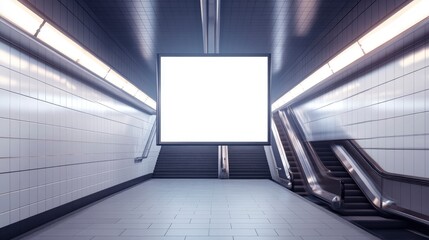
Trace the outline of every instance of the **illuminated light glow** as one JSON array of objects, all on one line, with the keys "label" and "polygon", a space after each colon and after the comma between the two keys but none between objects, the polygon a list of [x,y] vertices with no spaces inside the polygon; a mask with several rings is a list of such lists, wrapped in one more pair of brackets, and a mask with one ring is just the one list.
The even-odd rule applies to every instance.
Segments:
[{"label": "illuminated light glow", "polygon": [[[284,26],[290,26],[289,22],[290,18],[287,14],[277,14],[272,16],[273,18],[271,19],[274,24],[274,29],[271,36],[273,40],[272,49],[272,53],[276,53],[275,60],[276,61],[272,61],[272,68],[273,74],[279,73],[282,69],[283,64],[285,56],[285,48],[286,44],[283,44],[288,36],[289,29]],[[290,1],[278,0],[274,0],[274,9],[284,9],[285,12],[289,11],[290,6]]]},{"label": "illuminated light glow", "polygon": [[155,110],[157,109],[157,107],[156,103],[153,99],[149,98],[145,101],[145,102],[148,106]]},{"label": "illuminated light glow", "polygon": [[363,56],[364,56],[364,54],[358,43],[354,43],[336,56],[328,63],[330,67],[334,73],[339,71],[352,63]]},{"label": "illuminated light glow", "polygon": [[103,78],[109,70],[109,67],[78,44],[51,25],[47,23],[45,23],[37,37],[42,41],[64,55],[90,71]]},{"label": "illuminated light glow", "polygon": [[26,32],[32,35],[36,33],[43,21],[44,20],[30,10],[17,0],[0,0],[0,16],[8,21],[12,23]]},{"label": "illuminated light glow", "polygon": [[[45,22],[42,27],[43,19],[22,4],[16,0],[0,0],[0,16],[23,30],[34,36],[39,29],[37,38],[44,43],[83,67],[117,87],[123,90],[130,95],[136,98],[150,107],[156,110],[156,102],[141,91],[131,83],[114,71],[107,65],[76,42],[67,36],[50,24]],[[13,67],[20,67],[19,62],[17,57],[5,52],[3,48],[0,51],[1,62],[10,58],[10,64],[7,60],[7,65],[11,64]],[[64,84],[67,88],[76,89],[74,85],[69,83],[66,79],[61,79],[58,75],[55,80]],[[37,72],[35,66],[31,65],[29,70]]]},{"label": "illuminated light glow", "polygon": [[146,102],[146,101],[148,98],[148,96],[143,92],[139,90],[135,95],[136,98],[138,99],[142,102]]},{"label": "illuminated light glow", "polygon": [[[414,0],[394,14],[382,23],[366,34],[356,42],[351,45],[333,58],[330,61],[301,82],[295,87],[283,95],[272,104],[272,111],[274,112],[291,101],[302,93],[308,90],[319,83],[325,80],[334,73],[339,71],[362,57],[415,25],[420,22],[429,17],[429,0]],[[405,59],[404,65],[415,60]],[[420,54],[412,57],[420,58],[424,55]],[[302,91],[299,91],[297,86],[301,85]]]},{"label": "illuminated light glow", "polygon": [[136,87],[132,84],[128,82],[124,87],[123,90],[132,96],[136,96],[134,95],[138,92],[138,88]]},{"label": "illuminated light glow", "polygon": [[417,64],[425,61],[426,57],[426,52],[429,52],[429,48],[425,48],[421,49],[416,52],[410,54],[406,56],[403,60],[404,61],[400,61],[400,65],[403,67],[408,67],[414,64]]},{"label": "illuminated light glow", "polygon": [[313,25],[316,18],[316,14],[318,13],[318,9],[320,4],[320,1],[296,1],[297,7],[296,14],[294,15],[295,17],[295,29],[296,35],[301,37],[307,35]]},{"label": "illuminated light glow", "polygon": [[83,51],[83,53],[80,57],[77,63],[86,68],[97,75],[103,78],[106,75],[110,68],[105,64],[97,58],[88,52],[87,51]]},{"label": "illuminated light glow", "polygon": [[305,91],[311,88],[321,82],[325,79],[332,75],[333,73],[331,69],[328,65],[329,64],[326,64],[320,68],[300,83]]},{"label": "illuminated light glow", "polygon": [[403,8],[390,17],[385,21],[376,27],[360,39],[358,41],[365,53],[368,53],[392,39],[413,26],[423,20],[429,16],[429,1],[425,0],[414,0]]},{"label": "illuminated light glow", "polygon": [[[2,66],[9,67],[10,61],[10,52],[8,47],[1,42],[0,43],[0,63]],[[6,51],[7,50],[9,51]]]},{"label": "illuminated light glow", "polygon": [[83,54],[82,53],[82,48],[76,43],[65,35],[50,24],[46,22],[37,37],[42,41],[62,54],[74,61],[77,62]]},{"label": "illuminated light glow", "polygon": [[117,87],[121,89],[129,82],[120,75],[113,70],[111,69],[106,76],[105,79],[112,84]]},{"label": "illuminated light glow", "polygon": [[159,95],[159,140],[160,144],[182,144],[253,143],[268,143],[269,110],[268,91],[269,81],[268,56],[161,56],[159,60],[160,64],[158,84],[160,90]]}]

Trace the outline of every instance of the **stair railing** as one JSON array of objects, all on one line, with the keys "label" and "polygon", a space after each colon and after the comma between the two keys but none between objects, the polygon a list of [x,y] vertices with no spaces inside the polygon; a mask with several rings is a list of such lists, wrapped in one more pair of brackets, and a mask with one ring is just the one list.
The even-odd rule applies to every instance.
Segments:
[{"label": "stair railing", "polygon": [[150,152],[151,145],[155,137],[156,129],[156,122],[155,120],[152,126],[151,131],[145,145],[145,147],[141,156],[142,157],[137,157],[133,160],[136,162],[140,162],[144,159],[147,158]]}]

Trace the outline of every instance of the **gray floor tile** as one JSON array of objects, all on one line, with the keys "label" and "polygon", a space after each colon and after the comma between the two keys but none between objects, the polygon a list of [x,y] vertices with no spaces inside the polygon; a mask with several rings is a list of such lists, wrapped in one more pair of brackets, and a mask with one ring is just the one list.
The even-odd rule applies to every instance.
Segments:
[{"label": "gray floor tile", "polygon": [[187,239],[185,240],[234,240],[234,238],[232,237],[213,236],[189,236],[185,238]]},{"label": "gray floor tile", "polygon": [[144,237],[138,236],[140,237],[133,236],[135,237],[129,236],[119,236],[115,237],[95,237],[90,240],[146,240],[144,239],[153,240],[185,240],[185,237],[174,237],[158,236],[154,236]]},{"label": "gray floor tile", "polygon": [[257,235],[260,236],[278,236],[277,232],[273,229],[256,229]]},{"label": "gray floor tile", "polygon": [[61,236],[60,238],[57,236],[41,236],[37,237],[32,236],[31,238],[20,238],[20,240],[25,240],[29,239],[34,240],[59,240],[57,239],[66,240],[92,240],[93,238],[93,236]]},{"label": "gray floor tile", "polygon": [[345,239],[349,240],[372,239],[373,236],[354,226],[328,211],[310,203],[284,188],[268,180],[234,180],[200,179],[196,180],[184,179],[153,179],[121,192],[61,219],[24,237],[23,239],[42,240],[62,239],[67,240],[135,240],[139,239],[162,240],[277,240],[313,239]]},{"label": "gray floor tile", "polygon": [[76,233],[77,236],[118,236],[126,229],[86,229]]},{"label": "gray floor tile", "polygon": [[170,229],[167,231],[166,236],[208,236],[209,234],[209,229],[207,228],[202,228],[197,229]]},{"label": "gray floor tile", "polygon": [[256,236],[256,230],[254,229],[210,229],[209,235],[212,236]]},{"label": "gray floor tile", "polygon": [[167,230],[168,229],[127,229],[120,235],[125,236],[163,236],[166,234]]},{"label": "gray floor tile", "polygon": [[[125,224],[118,223],[116,224],[93,224],[87,225],[86,229],[114,229],[118,228],[123,229],[147,229],[152,224],[147,223],[139,224],[131,224],[133,223]],[[166,228],[168,228],[167,226]]]},{"label": "gray floor tile", "polygon": [[247,236],[245,237],[234,237],[234,240],[302,240],[302,238],[301,237],[291,236],[265,236],[251,237]]},{"label": "gray floor tile", "polygon": [[162,229],[166,229],[171,228],[169,227],[173,224],[167,223],[152,223],[154,224],[149,224],[151,225],[147,228],[153,229],[157,229],[161,228]]}]

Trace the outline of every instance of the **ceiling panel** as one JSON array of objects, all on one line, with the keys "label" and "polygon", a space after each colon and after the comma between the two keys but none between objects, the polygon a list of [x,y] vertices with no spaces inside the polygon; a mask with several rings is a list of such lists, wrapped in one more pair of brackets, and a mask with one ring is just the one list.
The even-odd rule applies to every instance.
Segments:
[{"label": "ceiling panel", "polygon": [[[221,0],[220,29],[220,53],[272,53],[273,88],[280,80],[280,76],[284,76],[298,58],[302,56],[334,26],[360,1],[357,0]],[[152,78],[155,82],[156,53],[203,53],[203,44],[200,5],[200,0],[92,0],[85,2],[95,14],[98,20],[110,35],[130,52],[133,56],[151,69]]]},{"label": "ceiling panel", "polygon": [[201,23],[200,5],[198,0],[92,0],[84,2],[95,15],[101,26],[137,60],[150,67],[152,71],[147,74],[154,74],[156,65],[156,55],[159,53],[199,53],[203,52],[202,28]]},{"label": "ceiling panel", "polygon": [[283,0],[230,0],[221,2],[221,18],[220,49],[222,53],[271,53],[272,59],[273,87],[275,87],[277,82],[284,74],[293,63],[298,58],[307,51],[312,44],[320,38],[322,34],[326,32],[341,20],[342,17],[355,6],[358,0],[291,0],[287,1]]}]

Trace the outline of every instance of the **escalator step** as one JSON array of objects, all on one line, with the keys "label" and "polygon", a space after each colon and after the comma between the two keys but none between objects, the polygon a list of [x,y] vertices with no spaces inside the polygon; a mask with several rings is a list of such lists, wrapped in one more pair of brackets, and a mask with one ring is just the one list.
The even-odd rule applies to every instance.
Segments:
[{"label": "escalator step", "polygon": [[377,211],[374,209],[345,209],[340,211],[341,214],[347,216],[375,216],[379,215],[378,211]]},{"label": "escalator step", "polygon": [[368,201],[366,197],[364,196],[345,196],[344,201],[344,203],[359,203],[366,202]]},{"label": "escalator step", "polygon": [[346,183],[344,184],[345,188],[345,189],[352,190],[360,190],[358,186],[356,185],[358,184],[352,183]]},{"label": "escalator step", "polygon": [[350,177],[348,173],[346,172],[331,171],[330,175],[331,173],[331,175],[336,177],[339,178],[348,178]]},{"label": "escalator step", "polygon": [[344,202],[343,207],[346,209],[371,209],[373,208],[371,204],[370,203],[366,201],[367,202],[355,202],[349,203],[351,202],[345,203]]},{"label": "escalator step", "polygon": [[348,196],[364,196],[360,190],[352,190],[346,189],[345,191],[345,195]]}]

